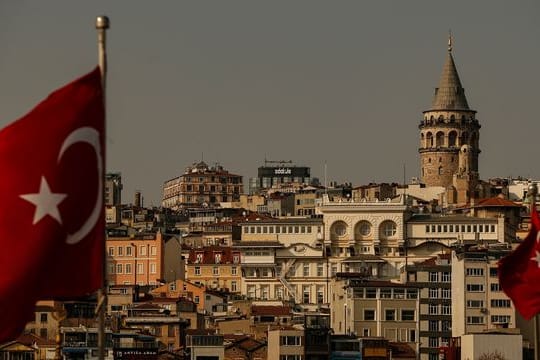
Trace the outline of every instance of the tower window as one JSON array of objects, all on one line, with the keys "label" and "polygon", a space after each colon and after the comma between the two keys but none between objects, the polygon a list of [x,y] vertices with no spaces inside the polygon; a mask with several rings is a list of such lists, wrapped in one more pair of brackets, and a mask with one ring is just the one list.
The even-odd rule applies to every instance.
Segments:
[{"label": "tower window", "polygon": [[438,168],[438,174],[441,175],[443,174],[443,170],[442,166]]},{"label": "tower window", "polygon": [[439,163],[443,162],[442,161],[442,157],[439,158]]}]

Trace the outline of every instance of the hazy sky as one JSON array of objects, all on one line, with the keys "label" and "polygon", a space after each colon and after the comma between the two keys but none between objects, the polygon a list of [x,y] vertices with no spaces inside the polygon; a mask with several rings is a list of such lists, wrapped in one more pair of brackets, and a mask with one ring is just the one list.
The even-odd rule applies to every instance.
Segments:
[{"label": "hazy sky", "polygon": [[540,179],[540,9],[539,1],[329,1],[133,1],[38,1],[4,0],[0,2],[0,126],[23,115],[56,88],[91,70],[97,63],[95,16],[105,14],[111,19],[108,41],[109,69],[107,95],[108,109],[107,170],[122,172],[124,185],[123,202],[132,202],[134,190],[142,190],[146,205],[159,205],[162,182],[183,173],[185,167],[202,158],[210,165],[218,162],[233,173],[243,175],[245,184],[266,159],[287,160],[311,167],[313,176],[323,179],[325,161],[329,180],[360,185],[372,182],[402,182],[404,164],[408,180],[419,173],[419,125],[423,111],[428,109],[445,60],[449,28],[454,36],[454,57],[470,107],[477,110],[480,123],[480,178],[520,176]]}]

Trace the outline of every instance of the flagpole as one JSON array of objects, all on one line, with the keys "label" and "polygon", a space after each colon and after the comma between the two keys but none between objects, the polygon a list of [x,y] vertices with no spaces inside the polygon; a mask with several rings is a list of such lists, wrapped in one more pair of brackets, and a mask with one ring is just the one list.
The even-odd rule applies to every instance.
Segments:
[{"label": "flagpole", "polygon": [[[536,314],[533,319],[534,323],[534,360],[540,360],[540,314]],[[536,196],[538,192],[538,188],[536,183],[531,182],[528,188],[528,194],[531,198],[530,200],[531,228],[532,226],[532,220],[533,222],[532,216],[533,210],[536,206]]]},{"label": "flagpole", "polygon": [[[98,293],[98,301],[96,310],[98,313],[98,360],[104,360],[106,351],[105,318],[107,310],[107,275],[106,252],[106,243],[104,240],[103,245],[102,254],[103,258],[102,263],[102,274],[103,272],[102,286]],[[105,108],[104,115],[106,120],[106,76],[107,70],[106,47],[106,31],[109,27],[109,20],[107,16],[97,16],[95,25],[98,35],[98,59],[101,72],[102,88],[104,108]],[[106,121],[103,131],[103,137],[106,138]],[[105,181],[105,167],[104,165],[102,177]],[[103,161],[105,161],[105,151],[104,153],[104,157]]]}]

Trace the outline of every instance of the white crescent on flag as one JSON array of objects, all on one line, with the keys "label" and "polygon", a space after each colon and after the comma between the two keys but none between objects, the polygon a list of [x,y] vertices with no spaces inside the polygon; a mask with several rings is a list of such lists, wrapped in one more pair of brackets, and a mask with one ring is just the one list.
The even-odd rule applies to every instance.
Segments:
[{"label": "white crescent on flag", "polygon": [[62,156],[67,149],[72,145],[80,142],[89,144],[93,147],[96,154],[98,177],[98,187],[95,204],[91,214],[83,225],[73,234],[68,234],[66,241],[67,244],[75,244],[79,242],[92,230],[99,219],[103,202],[103,182],[102,175],[103,163],[99,138],[99,132],[93,128],[89,127],[82,127],[75,130],[67,136],[63,143],[59,153],[57,161],[60,162]]}]

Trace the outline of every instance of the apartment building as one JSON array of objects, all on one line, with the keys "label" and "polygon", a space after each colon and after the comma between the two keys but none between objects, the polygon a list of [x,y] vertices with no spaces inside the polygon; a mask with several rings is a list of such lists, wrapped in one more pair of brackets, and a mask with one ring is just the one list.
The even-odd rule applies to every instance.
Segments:
[{"label": "apartment building", "polygon": [[107,280],[110,285],[125,285],[129,284],[146,285],[156,285],[160,283],[163,278],[164,248],[164,240],[161,232],[147,232],[130,235],[126,232],[115,232],[113,236],[109,236],[106,241],[107,255]]},{"label": "apartment building", "polygon": [[371,281],[354,274],[339,274],[332,280],[331,323],[336,334],[355,334],[362,337],[368,337],[372,336],[383,337],[393,342],[405,342],[412,348],[418,351],[419,343],[418,337],[419,329],[420,300],[419,296],[420,288],[415,284],[404,284],[387,281]]},{"label": "apartment building", "polygon": [[500,327],[517,328],[516,311],[512,302],[504,293],[500,287],[497,270],[497,261],[510,252],[510,249],[498,249],[491,247],[477,247],[468,249],[459,249],[453,252],[451,260],[452,270],[452,294],[463,294],[453,298],[452,309],[452,336],[459,336]]},{"label": "apartment building", "polygon": [[228,247],[214,246],[207,246],[209,247],[195,248],[190,250],[186,265],[187,268],[186,279],[196,284],[204,285],[208,288],[217,290],[218,289],[226,290],[233,293],[239,293],[241,289],[242,276],[241,269],[241,252],[237,249],[232,249]]},{"label": "apartment building", "polygon": [[327,303],[327,287],[329,279],[328,263],[323,255],[322,237],[323,223],[321,219],[299,218],[287,219],[263,219],[239,223],[241,240],[235,242],[233,247],[241,251],[241,258],[243,278],[242,293],[251,298],[276,300],[287,299],[304,304],[320,304]]},{"label": "apartment building", "polygon": [[438,360],[440,355],[440,347],[445,346],[449,346],[452,335],[452,282],[451,254],[447,252],[428,259],[410,264],[406,266],[406,270],[403,275],[406,276],[405,283],[411,283],[416,284],[419,288],[420,307],[419,310],[419,355],[421,360]]},{"label": "apartment building", "polygon": [[302,360],[304,357],[305,349],[304,330],[300,330],[289,326],[290,327],[285,327],[268,331],[267,345],[268,351],[268,360]]},{"label": "apartment building", "polygon": [[185,172],[181,176],[165,181],[163,185],[162,207],[175,209],[182,208],[202,206],[212,206],[222,202],[238,201],[243,191],[243,176],[233,174],[219,165],[209,167],[205,162],[201,161],[186,168]]}]

